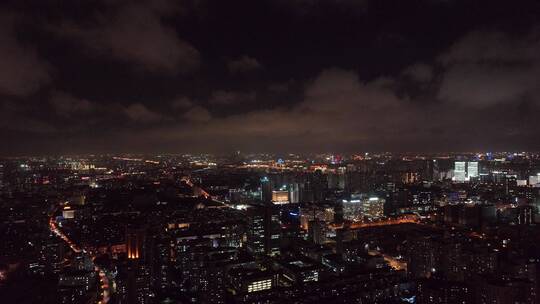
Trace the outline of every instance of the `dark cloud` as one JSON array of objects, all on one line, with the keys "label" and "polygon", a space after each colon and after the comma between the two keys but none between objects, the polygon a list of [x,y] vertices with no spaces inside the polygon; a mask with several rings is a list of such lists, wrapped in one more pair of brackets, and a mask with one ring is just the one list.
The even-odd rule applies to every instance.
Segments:
[{"label": "dark cloud", "polygon": [[243,92],[231,91],[219,90],[214,92],[208,101],[209,104],[216,105],[236,105],[241,103],[250,102],[255,100],[256,96],[254,92]]},{"label": "dark cloud", "polygon": [[306,85],[304,99],[291,108],[278,108],[271,110],[261,110],[219,118],[204,119],[205,124],[191,123],[150,130],[138,136],[139,140],[145,141],[176,142],[188,142],[204,149],[217,150],[222,146],[265,151],[332,149],[342,150],[367,149],[378,149],[385,147],[400,151],[429,149],[434,150],[452,149],[454,145],[465,145],[479,149],[497,146],[493,142],[500,142],[516,144],[515,137],[529,138],[538,132],[532,117],[539,107],[533,106],[531,113],[525,114],[517,111],[512,104],[496,107],[477,109],[464,105],[459,105],[440,102],[426,106],[414,104],[408,98],[398,97],[393,89],[397,79],[380,78],[367,82],[360,80],[358,74],[352,71],[334,68],[325,70]]},{"label": "dark cloud", "polygon": [[165,24],[162,19],[168,14],[175,12],[173,2],[159,1],[149,1],[136,3],[124,3],[97,16],[93,24],[89,25],[79,25],[75,23],[66,23],[55,31],[63,36],[72,39],[78,39],[87,47],[103,54],[110,54],[119,60],[129,62],[150,71],[159,71],[173,73],[191,71],[199,66],[200,56],[198,51],[189,43],[179,38],[174,28]]},{"label": "dark cloud", "polygon": [[434,75],[433,68],[429,65],[421,63],[420,63],[410,66],[404,70],[403,75],[404,75],[411,78],[415,81],[422,83],[429,82],[433,79]]},{"label": "dark cloud", "polygon": [[255,70],[260,69],[263,67],[255,58],[252,58],[248,56],[242,56],[242,57],[229,61],[227,65],[230,72],[230,73],[234,74],[243,73]]},{"label": "dark cloud", "polygon": [[26,107],[11,101],[5,101],[0,103],[0,130],[7,130],[11,132],[16,131],[20,131],[35,134],[44,135],[57,133],[58,129],[49,123],[45,122],[40,119],[36,118],[29,114],[29,109]]},{"label": "dark cloud", "polygon": [[510,67],[499,67],[468,65],[459,65],[451,67],[445,74],[438,97],[451,102],[467,105],[481,107],[491,106],[506,102],[518,102],[533,94],[537,96],[538,91],[540,87],[536,80],[540,72],[539,67],[528,67],[524,68]]},{"label": "dark cloud", "polygon": [[[370,130],[382,123],[387,123],[386,112],[402,110],[402,102],[385,85],[389,82],[379,80],[368,83],[362,83],[355,72],[337,69],[329,69],[321,73],[306,87],[306,99],[291,109],[281,108],[270,110],[257,111],[209,120],[203,125],[191,124],[154,130],[141,135],[141,139],[154,140],[159,136],[165,141],[193,141],[196,137],[215,144],[219,144],[224,141],[240,147],[245,147],[256,141],[260,148],[272,149],[272,143],[277,144],[274,149],[287,148],[313,147],[324,141],[326,145],[337,145],[341,147],[353,143],[361,143],[370,140],[372,136]],[[217,148],[204,144],[211,149]]]},{"label": "dark cloud", "polygon": [[474,32],[467,35],[454,44],[447,53],[440,56],[440,62],[446,67],[438,97],[446,101],[479,107],[493,106],[502,103],[516,103],[528,98],[538,99],[540,91],[540,85],[537,80],[540,73],[540,36],[535,32],[519,37],[512,37],[506,34],[498,32]]},{"label": "dark cloud", "polygon": [[522,64],[526,64],[540,59],[540,53],[537,52],[540,47],[540,32],[535,28],[533,31],[525,35],[511,35],[503,32],[483,31],[474,31],[469,33],[454,43],[449,50],[440,56],[439,59],[444,65],[461,64],[498,64],[503,65]]},{"label": "dark cloud", "polygon": [[186,97],[178,97],[171,102],[171,105],[173,109],[184,109],[192,107],[194,103],[192,100]]},{"label": "dark cloud", "polygon": [[66,117],[69,117],[74,114],[83,114],[87,113],[96,109],[97,105],[94,103],[88,100],[75,97],[68,93],[60,91],[55,91],[53,95],[50,100],[51,104],[58,115]]},{"label": "dark cloud", "polygon": [[18,39],[15,31],[17,26],[18,20],[17,16],[12,16],[5,14],[0,14],[0,93],[17,96],[26,96],[35,92],[41,87],[51,82],[51,68],[49,64],[39,56],[33,47],[24,45]]},{"label": "dark cloud", "polygon": [[303,15],[307,15],[321,12],[330,8],[348,12],[349,13],[363,13],[367,9],[369,5],[369,1],[365,0],[279,0],[276,2],[287,7],[294,10],[294,11]]},{"label": "dark cloud", "polygon": [[167,118],[164,116],[147,108],[144,104],[140,103],[135,103],[131,104],[124,109],[125,114],[132,120],[136,122],[147,123],[151,123],[158,122]]},{"label": "dark cloud", "polygon": [[289,87],[289,83],[273,83],[268,85],[267,89],[272,92],[278,93],[282,93],[288,91]]},{"label": "dark cloud", "polygon": [[211,119],[211,115],[209,111],[204,108],[200,106],[196,106],[187,111],[182,117],[191,122],[207,122]]}]

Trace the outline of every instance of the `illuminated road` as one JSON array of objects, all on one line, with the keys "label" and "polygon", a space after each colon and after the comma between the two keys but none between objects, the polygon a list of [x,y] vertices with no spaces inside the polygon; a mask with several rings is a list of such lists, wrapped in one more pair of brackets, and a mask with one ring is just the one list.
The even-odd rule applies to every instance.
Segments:
[{"label": "illuminated road", "polygon": [[215,199],[211,197],[211,195],[205,190],[201,187],[194,184],[189,177],[185,176],[181,178],[181,181],[185,182],[188,186],[192,188],[195,195],[198,192],[207,199],[211,199],[212,201],[221,204],[223,208],[224,207],[230,208],[230,206],[221,201]]},{"label": "illuminated road", "polygon": [[405,216],[400,216],[396,218],[392,218],[373,222],[353,222],[337,225],[339,224],[332,223],[328,226],[332,229],[340,229],[346,227],[351,229],[355,229],[373,227],[388,226],[392,225],[409,224],[419,224],[420,222],[419,218],[414,215],[403,215]]},{"label": "illuminated road", "polygon": [[199,190],[201,195],[208,199],[209,198],[211,198],[210,194],[200,187],[195,185],[190,179],[189,177],[182,177],[181,181],[185,182],[185,183],[193,189],[195,195],[196,190]]},{"label": "illuminated road", "polygon": [[407,263],[404,261],[396,258],[390,255],[382,253],[378,250],[370,249],[367,254],[374,256],[379,255],[381,255],[384,259],[389,265],[389,266],[395,270],[407,270]]},{"label": "illuminated road", "polygon": [[417,224],[420,221],[416,218],[418,217],[414,217],[410,216],[412,217],[402,217],[394,219],[390,219],[374,222],[365,222],[351,223],[351,224],[350,228],[353,229],[357,228],[374,227],[382,226],[395,225],[411,223]]},{"label": "illuminated road", "polygon": [[100,279],[100,287],[101,291],[100,295],[102,299],[98,301],[98,304],[104,304],[109,302],[110,298],[110,287],[108,278],[103,270],[96,266],[95,267],[97,272],[98,272]]},{"label": "illuminated road", "polygon": [[83,249],[81,249],[66,236],[58,227],[58,226],[54,220],[54,212],[53,214],[49,220],[49,226],[51,231],[56,235],[66,242],[69,247],[76,253],[81,253]]},{"label": "illuminated road", "polygon": [[[51,231],[65,242],[75,253],[79,253],[88,254],[87,250],[83,249],[78,246],[63,233],[59,228],[54,218],[54,214],[58,211],[59,206],[57,206],[52,212],[49,219],[49,227]],[[109,302],[111,293],[110,288],[109,281],[104,270],[94,264],[94,269],[98,274],[100,278],[100,299],[96,302],[99,304],[105,304]],[[89,255],[94,262],[95,256]]]}]

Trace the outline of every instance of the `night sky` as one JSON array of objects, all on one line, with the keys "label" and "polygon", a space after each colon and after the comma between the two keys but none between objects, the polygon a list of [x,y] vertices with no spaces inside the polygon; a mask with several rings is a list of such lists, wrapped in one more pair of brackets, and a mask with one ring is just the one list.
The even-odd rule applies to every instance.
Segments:
[{"label": "night sky", "polygon": [[237,150],[248,152],[459,151],[492,150],[540,150],[540,1],[424,0],[364,0],[245,0],[186,1],[58,0],[13,0],[0,3],[0,155],[26,155],[124,152],[153,153],[200,152],[227,153]]}]

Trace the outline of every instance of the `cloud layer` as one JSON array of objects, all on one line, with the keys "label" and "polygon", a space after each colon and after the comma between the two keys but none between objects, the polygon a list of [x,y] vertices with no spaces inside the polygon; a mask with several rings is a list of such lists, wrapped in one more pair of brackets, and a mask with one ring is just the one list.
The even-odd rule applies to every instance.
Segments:
[{"label": "cloud layer", "polygon": [[51,68],[49,64],[39,56],[35,49],[31,47],[23,45],[18,39],[15,31],[18,21],[16,16],[12,16],[0,14],[0,92],[9,95],[22,96],[24,97],[36,92],[39,88],[51,82]]},{"label": "cloud layer", "polygon": [[173,2],[164,2],[157,5],[155,1],[128,3],[114,6],[105,12],[94,17],[91,26],[80,25],[76,23],[66,23],[55,31],[65,38],[78,40],[90,49],[102,54],[110,54],[121,61],[132,63],[139,67],[148,71],[163,71],[173,73],[191,71],[199,66],[200,58],[198,50],[189,43],[179,38],[174,28],[165,24],[163,20],[166,16],[177,9]]},{"label": "cloud layer", "polygon": [[[96,0],[81,6],[69,4],[60,7],[49,1],[33,11],[22,5],[0,5],[6,12],[0,20],[0,138],[13,144],[2,146],[1,154],[18,154],[31,148],[38,153],[131,151],[156,152],[205,151],[224,152],[235,150],[262,151],[347,151],[370,150],[418,151],[497,149],[540,149],[540,128],[536,120],[540,112],[540,33],[537,20],[521,13],[502,20],[491,17],[510,5],[499,1],[486,3],[487,17],[466,15],[478,5],[462,1],[425,1],[422,9],[388,0],[372,1],[259,1],[255,4],[200,1],[143,0]],[[457,27],[439,20],[452,20],[460,12],[464,18]]]}]

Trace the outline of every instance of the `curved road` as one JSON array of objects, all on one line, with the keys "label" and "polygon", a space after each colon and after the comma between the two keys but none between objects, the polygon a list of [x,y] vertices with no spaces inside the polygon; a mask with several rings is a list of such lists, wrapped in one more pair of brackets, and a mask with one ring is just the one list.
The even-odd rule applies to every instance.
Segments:
[{"label": "curved road", "polygon": [[[91,257],[92,261],[97,257],[88,253],[88,251],[78,246],[63,233],[59,228],[54,218],[54,216],[60,206],[56,206],[50,215],[49,222],[49,227],[52,232],[59,237],[76,253],[81,253],[86,254]],[[98,273],[100,280],[100,299],[96,301],[99,304],[105,304],[109,302],[111,293],[108,277],[106,275],[105,271],[98,266],[94,264],[94,270]]]}]

